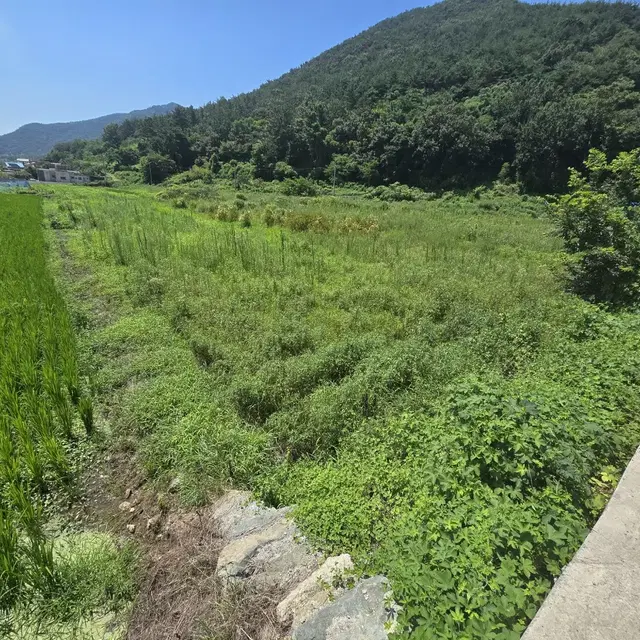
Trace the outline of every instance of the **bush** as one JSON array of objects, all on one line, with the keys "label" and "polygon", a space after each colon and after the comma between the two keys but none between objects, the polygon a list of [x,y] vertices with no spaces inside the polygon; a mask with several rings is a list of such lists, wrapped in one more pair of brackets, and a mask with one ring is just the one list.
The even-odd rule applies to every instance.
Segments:
[{"label": "bush", "polygon": [[294,196],[314,196],[318,195],[318,188],[316,184],[307,178],[300,177],[298,178],[289,178],[284,181],[281,186],[281,190],[285,195]]},{"label": "bush", "polygon": [[296,178],[298,176],[297,172],[287,163],[281,161],[276,163],[274,171],[274,179],[280,181],[288,179]]},{"label": "bush", "polygon": [[283,224],[294,231],[298,231],[302,232],[311,230],[318,232],[328,231],[331,227],[331,222],[327,217],[320,214],[307,212],[288,212],[284,219]]},{"label": "bush", "polygon": [[206,184],[211,184],[213,180],[213,175],[209,169],[201,166],[194,166],[189,170],[172,176],[168,181],[171,184],[180,185],[200,181]]},{"label": "bush", "polygon": [[219,173],[219,177],[231,181],[235,189],[241,189],[247,186],[251,183],[254,174],[255,168],[252,163],[238,162],[233,160],[228,163],[223,164]]},{"label": "bush", "polygon": [[224,204],[217,207],[215,216],[219,221],[226,222],[234,222],[238,220],[240,214],[237,208]]},{"label": "bush", "polygon": [[604,153],[592,149],[585,166],[589,174],[586,178],[573,171],[569,183],[571,193],[560,198],[554,209],[560,233],[570,256],[569,268],[572,290],[593,302],[601,302],[615,306],[637,304],[640,287],[640,218],[637,213],[638,200],[640,200],[640,150],[622,154],[608,164]]},{"label": "bush", "polygon": [[276,225],[282,224],[286,214],[284,210],[272,204],[268,204],[263,212],[262,219],[265,225],[270,227]]},{"label": "bush", "polygon": [[151,154],[142,158],[139,165],[140,172],[143,182],[150,184],[159,184],[172,175],[176,173],[177,169],[176,163],[171,159],[165,156],[158,154]]},{"label": "bush", "polygon": [[366,218],[356,217],[345,217],[338,223],[337,228],[341,233],[351,233],[358,232],[369,233],[379,231],[379,222],[375,217],[371,216]]},{"label": "bush", "polygon": [[376,198],[380,200],[389,202],[398,201],[415,201],[425,198],[425,192],[417,188],[395,183],[389,186],[380,186],[370,189],[367,195],[371,198]]}]

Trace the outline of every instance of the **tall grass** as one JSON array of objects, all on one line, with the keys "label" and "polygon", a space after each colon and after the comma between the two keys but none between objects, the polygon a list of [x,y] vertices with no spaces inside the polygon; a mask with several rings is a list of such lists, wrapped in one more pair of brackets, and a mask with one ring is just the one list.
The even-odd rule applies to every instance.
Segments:
[{"label": "tall grass", "polygon": [[12,608],[39,593],[50,590],[56,579],[52,543],[45,531],[44,503],[51,494],[69,483],[71,471],[65,444],[76,437],[78,428],[75,405],[82,399],[85,415],[90,398],[81,398],[75,341],[68,312],[47,269],[40,200],[31,196],[1,195],[0,200],[0,352],[0,516],[0,620],[6,621]]}]

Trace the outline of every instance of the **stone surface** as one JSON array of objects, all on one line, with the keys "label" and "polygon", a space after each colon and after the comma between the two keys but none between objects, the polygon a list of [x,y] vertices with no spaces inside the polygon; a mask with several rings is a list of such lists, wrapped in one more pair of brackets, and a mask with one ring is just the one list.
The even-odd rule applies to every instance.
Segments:
[{"label": "stone surface", "polygon": [[134,524],[128,524],[127,527],[127,531],[128,529],[129,533],[134,534],[136,530],[136,525]]},{"label": "stone surface", "polygon": [[572,561],[565,569],[537,615],[523,636],[523,640],[637,640],[640,636],[640,449],[630,463],[607,507],[594,528]]},{"label": "stone surface", "polygon": [[123,512],[128,512],[132,508],[132,504],[128,501],[124,501],[119,504],[119,510]]},{"label": "stone surface", "polygon": [[155,515],[147,520],[146,529],[154,533],[158,532],[161,526],[161,515]]},{"label": "stone surface", "polygon": [[266,545],[258,550],[250,561],[248,572],[251,574],[254,586],[272,591],[271,587],[277,587],[278,591],[286,592],[312,574],[318,567],[320,558],[318,554],[313,553],[308,545],[298,542],[295,527],[291,527],[285,536]]},{"label": "stone surface", "polygon": [[335,601],[319,610],[313,617],[293,631],[293,640],[387,640],[385,625],[387,621],[387,613],[385,600],[388,589],[388,582],[381,575],[361,582],[354,589],[344,591]]},{"label": "stone surface", "polygon": [[262,530],[282,519],[288,513],[288,509],[265,508],[250,500],[249,492],[230,491],[216,504],[213,514],[221,535],[228,539],[236,539]]},{"label": "stone surface", "polygon": [[348,553],[340,556],[328,558],[321,567],[289,593],[287,597],[278,605],[276,612],[280,623],[286,625],[291,625],[291,629],[294,630],[314,615],[320,608],[329,603],[336,594],[337,589],[332,586],[342,579],[346,571],[353,569],[353,563]]},{"label": "stone surface", "polygon": [[[248,492],[230,491],[217,501],[205,517],[220,536],[222,546],[218,558],[216,574],[228,582],[243,581],[259,592],[273,594],[288,594],[277,607],[277,614],[259,634],[257,639],[276,640],[283,637],[276,627],[278,623],[285,631],[290,630],[296,640],[386,640],[385,624],[390,615],[385,605],[388,584],[384,578],[379,577],[360,582],[350,591],[339,584],[345,572],[352,568],[351,558],[347,555],[331,558],[320,566],[320,558],[300,536],[296,525],[286,518],[289,510],[261,507],[251,500]],[[180,537],[190,527],[185,519],[168,519],[167,534]]]},{"label": "stone surface", "polygon": [[283,519],[282,519],[259,531],[233,540],[221,550],[218,560],[216,574],[223,578],[233,578],[246,577],[249,573],[250,564],[256,553],[266,545],[291,534],[295,526]]}]

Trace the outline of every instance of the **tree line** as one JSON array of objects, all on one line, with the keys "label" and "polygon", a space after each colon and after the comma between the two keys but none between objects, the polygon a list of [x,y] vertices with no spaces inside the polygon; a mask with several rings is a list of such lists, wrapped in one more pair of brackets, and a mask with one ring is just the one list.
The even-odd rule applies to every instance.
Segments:
[{"label": "tree line", "polygon": [[498,179],[519,181],[527,191],[549,193],[565,189],[570,169],[581,166],[591,148],[598,147],[609,157],[640,146],[640,16],[637,6],[626,2],[530,5],[511,0],[445,0],[438,5],[405,13],[382,23],[253,92],[207,104],[201,108],[177,107],[172,114],[108,125],[99,141],[78,141],[57,145],[46,159],[65,162],[96,175],[117,172],[145,182],[159,182],[173,174],[200,165],[225,176],[239,168],[256,179],[273,180],[298,175],[374,186],[399,182],[428,190],[463,189]]}]

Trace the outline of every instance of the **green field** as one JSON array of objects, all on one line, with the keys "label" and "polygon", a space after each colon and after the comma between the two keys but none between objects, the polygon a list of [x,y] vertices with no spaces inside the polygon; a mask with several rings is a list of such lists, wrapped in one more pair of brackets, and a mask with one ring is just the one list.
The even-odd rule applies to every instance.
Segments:
[{"label": "green field", "polygon": [[[123,570],[115,548],[110,540],[53,527],[51,515],[74,499],[75,453],[93,426],[91,397],[84,394],[78,370],[75,337],[68,312],[48,270],[40,199],[32,196],[0,195],[0,202],[0,366],[0,633],[28,638],[42,637],[45,628],[47,637],[68,637],[69,624],[121,606],[118,599],[131,597],[118,592],[118,585],[131,588],[118,572]],[[112,589],[111,597],[106,596],[107,589]]]},{"label": "green field", "polygon": [[[600,512],[639,439],[640,324],[635,314],[611,314],[564,292],[563,253],[543,201],[519,196],[508,188],[415,202],[383,202],[346,191],[336,196],[294,197],[260,191],[237,192],[224,184],[198,185],[154,189],[57,188],[42,193],[51,257],[70,310],[76,338],[49,276],[39,275],[28,296],[16,291],[2,313],[18,300],[32,300],[26,315],[47,329],[35,333],[64,345],[54,364],[59,395],[34,382],[54,425],[58,448],[81,433],[83,398],[75,354],[97,400],[94,421],[112,451],[133,452],[159,492],[178,477],[182,504],[197,508],[228,487],[250,488],[269,505],[295,505],[294,518],[313,544],[327,553],[351,553],[363,574],[388,574],[401,609],[401,638],[517,638]],[[19,196],[4,201],[0,225],[16,228],[16,207],[30,207],[30,227],[19,232],[38,266],[13,260],[31,274],[47,272],[36,197]],[[55,299],[60,319],[51,324],[34,300]],[[46,357],[34,345],[30,361],[46,382]]]}]

